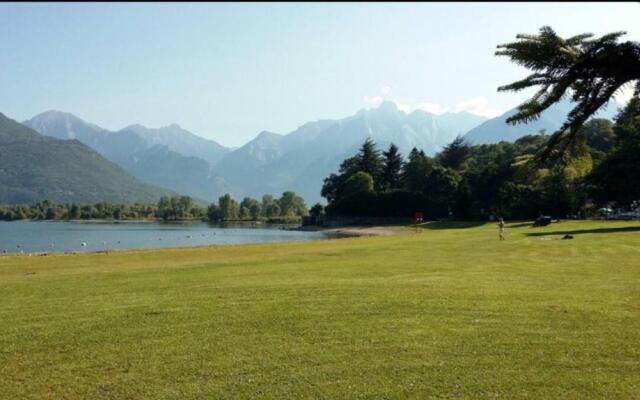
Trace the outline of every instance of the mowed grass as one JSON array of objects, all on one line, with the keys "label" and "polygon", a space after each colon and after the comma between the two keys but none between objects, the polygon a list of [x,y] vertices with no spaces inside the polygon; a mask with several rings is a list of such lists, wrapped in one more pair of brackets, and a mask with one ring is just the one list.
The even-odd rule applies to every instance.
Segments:
[{"label": "mowed grass", "polygon": [[[0,397],[8,399],[82,399],[367,398],[376,399],[475,398],[640,399],[640,222],[565,222],[535,229],[526,224],[507,224],[505,242],[499,242],[496,224],[431,225],[417,233],[411,228],[403,236],[343,239],[310,242],[125,252],[108,254],[0,257]],[[575,240],[559,240],[563,232],[573,232]]]}]

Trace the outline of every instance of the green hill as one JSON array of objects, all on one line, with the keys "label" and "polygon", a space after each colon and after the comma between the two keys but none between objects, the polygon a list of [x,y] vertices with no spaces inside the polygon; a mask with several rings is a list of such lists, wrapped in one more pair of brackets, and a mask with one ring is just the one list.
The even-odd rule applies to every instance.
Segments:
[{"label": "green hill", "polygon": [[143,202],[155,202],[163,195],[171,194],[170,191],[142,183],[85,145],[76,140],[61,140],[43,136],[0,113],[0,202],[5,204],[28,203],[47,199],[56,202],[68,202],[91,203],[104,201],[129,203],[138,201]]}]

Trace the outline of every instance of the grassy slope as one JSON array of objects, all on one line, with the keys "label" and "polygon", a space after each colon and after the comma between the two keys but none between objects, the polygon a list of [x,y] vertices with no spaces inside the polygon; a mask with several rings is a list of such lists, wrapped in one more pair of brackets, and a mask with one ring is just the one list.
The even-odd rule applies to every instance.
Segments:
[{"label": "grassy slope", "polygon": [[[507,241],[499,242],[494,224],[458,229],[426,229],[420,233],[394,237],[345,239],[304,243],[274,244],[68,256],[28,257],[0,257],[0,397],[6,398],[347,398],[640,398],[640,224],[627,222],[567,222],[544,228],[506,226]],[[578,230],[575,240],[558,240],[552,232]]]},{"label": "grassy slope", "polygon": [[61,203],[69,202],[88,203],[97,203],[102,201],[130,203],[135,202],[155,203],[163,195],[176,194],[171,191],[146,184],[131,176],[118,166],[107,160],[93,150],[76,140],[61,140],[43,136],[0,113],[0,204],[29,204],[44,200]]}]

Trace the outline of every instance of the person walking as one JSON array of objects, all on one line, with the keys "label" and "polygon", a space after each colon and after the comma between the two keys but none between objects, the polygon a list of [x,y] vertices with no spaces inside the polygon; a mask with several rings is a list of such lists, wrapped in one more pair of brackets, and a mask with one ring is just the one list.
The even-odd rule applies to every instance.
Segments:
[{"label": "person walking", "polygon": [[499,230],[499,237],[501,241],[505,240],[504,235],[505,224],[503,218],[499,218],[498,226]]}]

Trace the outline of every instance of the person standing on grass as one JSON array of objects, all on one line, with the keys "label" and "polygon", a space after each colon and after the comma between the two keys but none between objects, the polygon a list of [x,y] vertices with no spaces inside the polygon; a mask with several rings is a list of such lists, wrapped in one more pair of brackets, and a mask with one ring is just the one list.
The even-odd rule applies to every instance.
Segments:
[{"label": "person standing on grass", "polygon": [[499,237],[501,241],[505,240],[504,236],[504,232],[505,224],[503,218],[499,218],[498,226],[499,228]]}]

